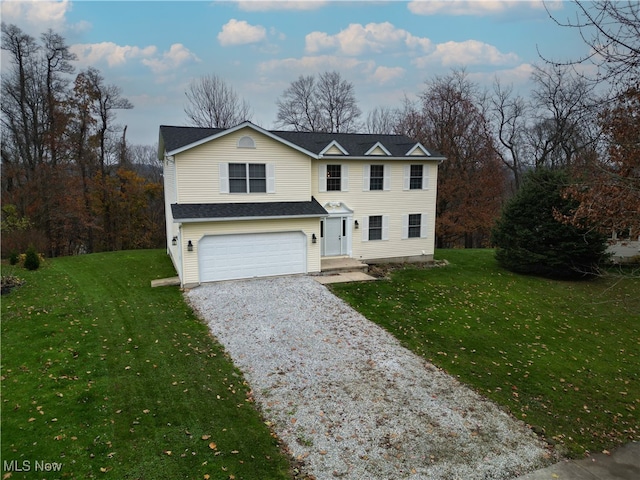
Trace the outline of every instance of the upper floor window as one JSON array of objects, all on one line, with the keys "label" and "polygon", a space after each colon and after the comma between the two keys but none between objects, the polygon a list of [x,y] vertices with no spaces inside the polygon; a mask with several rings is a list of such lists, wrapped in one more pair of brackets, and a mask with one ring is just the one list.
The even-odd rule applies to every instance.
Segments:
[{"label": "upper floor window", "polygon": [[325,164],[323,163],[318,165],[318,192],[337,191],[348,191],[349,181],[349,169],[348,165],[340,164]]},{"label": "upper floor window", "polygon": [[327,174],[326,187],[327,191],[341,191],[341,165],[327,165]]},{"label": "upper floor window", "polygon": [[267,179],[266,164],[261,164],[229,163],[228,168],[229,193],[263,193],[267,192]]},{"label": "upper floor window", "polygon": [[409,189],[423,189],[423,165],[410,165],[410,172]]},{"label": "upper floor window", "polygon": [[219,165],[219,191],[221,194],[238,193],[276,193],[275,170],[275,165],[272,163],[263,164],[251,163],[231,163],[221,162]]},{"label": "upper floor window", "polygon": [[404,179],[403,190],[424,190],[428,189],[428,166],[421,164],[404,165]]},{"label": "upper floor window", "polygon": [[369,175],[369,190],[383,190],[384,182],[384,165],[371,165]]}]

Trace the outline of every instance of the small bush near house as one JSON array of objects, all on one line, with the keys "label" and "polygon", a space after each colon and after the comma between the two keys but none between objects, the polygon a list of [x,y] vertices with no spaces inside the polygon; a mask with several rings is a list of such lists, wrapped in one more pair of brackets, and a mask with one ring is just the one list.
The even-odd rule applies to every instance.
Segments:
[{"label": "small bush near house", "polygon": [[40,267],[40,257],[34,247],[30,246],[27,250],[25,255],[24,266],[26,269],[31,271],[36,270]]}]

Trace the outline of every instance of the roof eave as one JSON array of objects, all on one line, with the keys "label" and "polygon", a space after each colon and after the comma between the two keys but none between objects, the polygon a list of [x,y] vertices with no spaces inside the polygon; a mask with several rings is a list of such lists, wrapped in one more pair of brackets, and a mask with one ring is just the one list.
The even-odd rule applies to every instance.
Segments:
[{"label": "roof eave", "polygon": [[238,125],[191,143],[167,152],[166,155],[175,155],[195,147],[230,134],[235,132],[244,128],[250,128],[272,139],[288,146],[300,152],[313,158],[317,158],[316,154],[307,150],[264,129],[248,121],[246,121]]},{"label": "roof eave", "polygon": [[172,223],[195,223],[212,222],[235,221],[260,220],[290,219],[318,218],[322,218],[328,216],[328,213],[321,214],[290,215],[255,216],[225,217],[201,218],[174,218]]}]

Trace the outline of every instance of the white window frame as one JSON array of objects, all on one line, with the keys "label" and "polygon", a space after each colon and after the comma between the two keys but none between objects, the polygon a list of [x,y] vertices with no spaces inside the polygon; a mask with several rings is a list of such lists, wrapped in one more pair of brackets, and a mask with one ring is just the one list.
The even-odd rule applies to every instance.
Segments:
[{"label": "white window frame", "polygon": [[332,162],[330,163],[319,164],[318,169],[318,188],[319,192],[327,192],[327,165],[340,165],[341,169],[341,180],[340,191],[347,192],[349,188],[349,165]]},{"label": "white window frame", "polygon": [[[389,215],[379,215],[372,215],[366,216],[361,219],[362,226],[360,227],[362,230],[362,242],[375,241],[389,241]],[[369,238],[369,218],[372,216],[382,216],[382,226],[381,239],[371,240]]]},{"label": "white window frame", "polygon": [[[247,174],[247,190],[249,190],[249,184],[250,180],[249,173],[249,164],[259,164],[254,162],[231,162],[227,163],[219,163],[219,172],[220,194],[230,194],[229,175],[229,164],[232,163],[244,164],[246,166]],[[276,192],[275,183],[275,164],[271,163],[265,163],[266,183],[266,192],[234,192],[233,195],[255,195],[267,193],[267,194]]]},{"label": "white window frame", "polygon": [[[416,191],[423,190],[427,190],[429,187],[429,165],[425,164],[420,164],[414,163],[412,164],[404,165],[403,170],[403,190],[407,191],[411,190]],[[410,189],[411,169],[411,165],[422,165],[422,189]]]},{"label": "white window frame", "polygon": [[420,237],[409,237],[409,214],[402,214],[402,239],[427,238],[427,213],[421,213],[420,222]]},{"label": "white window frame", "polygon": [[373,166],[368,164],[363,166],[363,191],[391,191],[391,184],[390,165],[384,164],[383,167],[383,186],[382,190],[370,190],[371,166]]}]

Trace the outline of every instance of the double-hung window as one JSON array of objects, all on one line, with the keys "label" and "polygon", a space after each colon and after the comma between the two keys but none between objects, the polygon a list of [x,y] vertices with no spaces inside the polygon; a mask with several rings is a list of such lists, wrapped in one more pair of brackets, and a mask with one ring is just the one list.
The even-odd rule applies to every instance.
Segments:
[{"label": "double-hung window", "polygon": [[327,165],[326,170],[327,174],[326,183],[326,191],[340,191],[342,178],[341,177],[341,165]]},{"label": "double-hung window", "polygon": [[362,217],[361,224],[362,222],[362,242],[381,240],[389,240],[389,215],[374,215],[372,216],[368,216]]},{"label": "double-hung window", "polygon": [[408,214],[408,238],[419,238],[421,235],[421,226],[422,214]]},{"label": "double-hung window", "polygon": [[229,193],[263,193],[267,192],[267,179],[266,164],[233,163],[228,164],[229,184]]},{"label": "double-hung window", "polygon": [[417,165],[411,165],[410,168],[409,189],[413,190],[414,189],[423,189],[423,170],[424,166],[419,164]]},{"label": "double-hung window", "polygon": [[403,170],[404,170],[403,177],[403,190],[407,191],[410,190],[427,190],[429,187],[429,166],[424,164],[413,164],[409,165],[404,165]]},{"label": "double-hung window", "polygon": [[369,216],[368,227],[368,240],[382,240],[383,223],[381,214],[377,216]]},{"label": "double-hung window", "polygon": [[371,165],[369,173],[369,190],[383,190],[384,182],[384,165]]},{"label": "double-hung window", "polygon": [[427,215],[423,213],[417,213],[415,214],[402,214],[402,239],[421,238],[427,238]]}]

